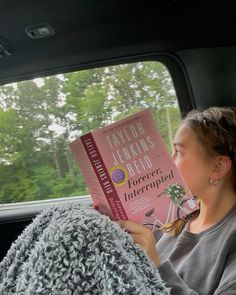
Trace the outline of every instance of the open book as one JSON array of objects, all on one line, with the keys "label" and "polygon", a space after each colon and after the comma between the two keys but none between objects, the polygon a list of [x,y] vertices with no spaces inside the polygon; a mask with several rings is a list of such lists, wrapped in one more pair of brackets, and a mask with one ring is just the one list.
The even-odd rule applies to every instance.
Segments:
[{"label": "open book", "polygon": [[176,167],[166,148],[155,122],[149,109],[146,109],[124,119],[84,135],[71,143],[70,147],[80,168],[94,203],[100,212],[109,216],[114,220],[128,219],[146,225],[150,225],[157,228],[186,215],[197,209],[198,205]]}]

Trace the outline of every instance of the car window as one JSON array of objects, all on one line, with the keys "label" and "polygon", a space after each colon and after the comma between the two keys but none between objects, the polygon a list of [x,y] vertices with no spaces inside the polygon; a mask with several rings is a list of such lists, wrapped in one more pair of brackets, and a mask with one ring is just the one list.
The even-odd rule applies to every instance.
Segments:
[{"label": "car window", "polygon": [[172,139],[181,118],[174,87],[168,70],[162,63],[154,61],[119,65],[73,72],[5,85],[0,87],[0,203],[10,203],[87,195],[88,193],[79,169],[70,152],[68,145],[75,138],[91,130],[106,125],[147,107],[151,108],[159,129],[169,150],[171,149]]}]

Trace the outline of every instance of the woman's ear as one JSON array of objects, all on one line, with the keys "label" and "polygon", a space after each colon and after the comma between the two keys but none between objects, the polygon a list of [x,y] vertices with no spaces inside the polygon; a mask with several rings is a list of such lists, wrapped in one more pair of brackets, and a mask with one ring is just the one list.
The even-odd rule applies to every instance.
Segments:
[{"label": "woman's ear", "polygon": [[219,156],[214,160],[214,164],[212,178],[218,180],[219,180],[225,176],[229,173],[232,167],[232,163],[231,159],[227,156]]}]

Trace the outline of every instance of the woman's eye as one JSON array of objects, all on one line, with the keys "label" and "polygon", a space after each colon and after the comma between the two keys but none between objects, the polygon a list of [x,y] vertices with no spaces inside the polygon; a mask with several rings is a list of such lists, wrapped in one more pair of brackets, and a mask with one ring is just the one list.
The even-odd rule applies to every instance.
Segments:
[{"label": "woman's eye", "polygon": [[176,156],[180,155],[180,151],[176,149],[175,149],[172,154],[172,157],[176,157]]},{"label": "woman's eye", "polygon": [[174,150],[173,151],[171,155],[173,158],[177,156],[178,155],[178,151],[176,149]]}]

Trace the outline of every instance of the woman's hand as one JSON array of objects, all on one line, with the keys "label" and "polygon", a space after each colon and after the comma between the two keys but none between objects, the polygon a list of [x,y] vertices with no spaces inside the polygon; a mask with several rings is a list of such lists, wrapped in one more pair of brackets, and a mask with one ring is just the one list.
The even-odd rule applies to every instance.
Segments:
[{"label": "woman's hand", "polygon": [[125,220],[120,220],[122,221],[118,221],[118,224],[129,233],[132,237],[135,243],[140,245],[143,250],[145,250],[146,253],[153,262],[159,267],[160,265],[160,259],[156,249],[155,240],[151,230],[144,226],[134,222]]}]

